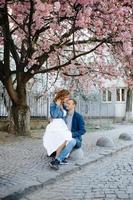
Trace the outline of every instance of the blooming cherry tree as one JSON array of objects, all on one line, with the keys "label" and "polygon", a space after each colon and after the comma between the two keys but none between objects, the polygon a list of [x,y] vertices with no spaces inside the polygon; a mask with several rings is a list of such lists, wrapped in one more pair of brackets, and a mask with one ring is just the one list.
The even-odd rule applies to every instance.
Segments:
[{"label": "blooming cherry tree", "polygon": [[[133,80],[132,76],[133,72],[133,16],[133,9],[132,0],[102,0],[104,1],[96,0],[33,0],[0,0],[0,45],[2,53],[2,57],[0,61],[0,80],[6,88],[9,95],[12,101],[11,119],[13,129],[16,133],[25,135],[29,133],[29,127],[30,115],[29,108],[26,101],[26,85],[28,81],[36,75],[42,73],[54,73],[58,70],[63,78],[75,77],[81,83],[87,80],[84,86],[88,87],[88,83],[93,79],[98,80],[105,75],[105,78],[121,75],[124,76],[128,76],[128,82],[132,85]],[[110,62],[108,64],[106,57],[106,52],[109,52],[119,56],[121,59],[122,65],[119,67]]]}]

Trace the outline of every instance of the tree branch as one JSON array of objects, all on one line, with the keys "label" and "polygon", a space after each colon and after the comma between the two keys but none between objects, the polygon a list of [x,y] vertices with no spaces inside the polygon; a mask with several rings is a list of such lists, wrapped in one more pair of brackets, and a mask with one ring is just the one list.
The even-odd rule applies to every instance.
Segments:
[{"label": "tree branch", "polygon": [[88,51],[77,55],[72,58],[67,62],[61,65],[55,66],[54,67],[42,70],[39,71],[34,73],[34,74],[45,73],[55,70],[58,70],[66,66],[71,64],[71,60],[72,61],[82,56],[84,56],[93,52],[94,51],[105,42],[103,41],[101,42],[93,48],[92,49]]}]

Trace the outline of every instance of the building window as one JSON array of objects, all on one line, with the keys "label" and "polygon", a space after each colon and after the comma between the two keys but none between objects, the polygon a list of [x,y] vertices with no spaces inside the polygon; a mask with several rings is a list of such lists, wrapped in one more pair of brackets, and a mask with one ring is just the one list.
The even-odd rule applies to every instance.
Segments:
[{"label": "building window", "polygon": [[107,90],[104,90],[102,94],[102,101],[105,102],[111,102],[112,100],[112,95],[111,91]]},{"label": "building window", "polygon": [[117,101],[120,101],[121,98],[120,95],[121,97],[120,93],[120,89],[117,89],[116,91],[116,95]]},{"label": "building window", "polygon": [[119,102],[125,102],[126,98],[126,92],[124,88],[118,88],[120,89],[116,89],[116,100]]},{"label": "building window", "polygon": [[85,104],[85,114],[89,113],[88,112],[88,104]]},{"label": "building window", "polygon": [[122,101],[125,101],[126,100],[125,95],[125,89],[121,89],[122,97]]}]

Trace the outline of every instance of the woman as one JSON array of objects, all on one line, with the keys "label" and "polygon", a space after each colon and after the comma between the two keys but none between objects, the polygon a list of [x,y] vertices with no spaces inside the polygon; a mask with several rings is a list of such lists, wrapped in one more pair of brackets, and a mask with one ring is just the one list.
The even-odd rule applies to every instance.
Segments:
[{"label": "woman", "polygon": [[65,146],[72,138],[72,133],[69,131],[67,126],[64,120],[65,115],[66,117],[66,112],[63,107],[64,103],[66,103],[69,98],[70,93],[69,92],[69,91],[64,89],[60,91],[56,94],[56,96],[53,102],[50,106],[50,114],[52,119],[50,123],[47,125],[45,133],[43,138],[43,142],[44,146],[47,151],[48,156],[49,156],[54,152],[56,152],[56,158],[59,156],[61,151]]}]

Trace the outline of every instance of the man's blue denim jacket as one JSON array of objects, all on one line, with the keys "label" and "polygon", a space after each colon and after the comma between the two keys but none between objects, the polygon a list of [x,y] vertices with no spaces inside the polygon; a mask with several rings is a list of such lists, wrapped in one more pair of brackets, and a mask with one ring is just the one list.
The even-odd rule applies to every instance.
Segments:
[{"label": "man's blue denim jacket", "polygon": [[52,104],[51,102],[50,108],[50,112],[51,118],[55,119],[56,118],[62,118],[63,120],[64,116],[64,113],[62,108],[54,102]]}]

